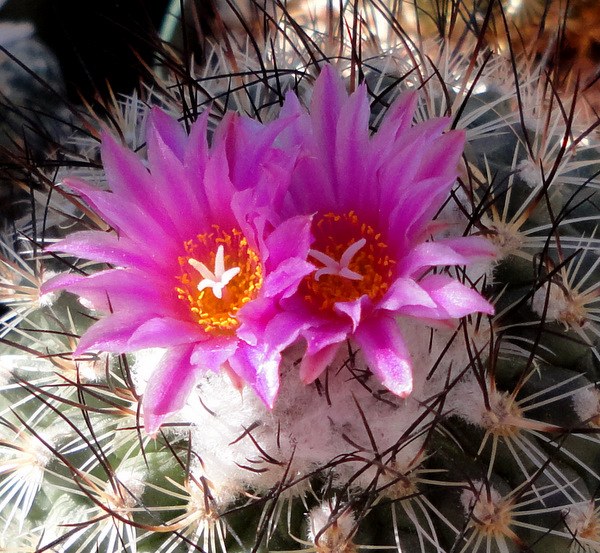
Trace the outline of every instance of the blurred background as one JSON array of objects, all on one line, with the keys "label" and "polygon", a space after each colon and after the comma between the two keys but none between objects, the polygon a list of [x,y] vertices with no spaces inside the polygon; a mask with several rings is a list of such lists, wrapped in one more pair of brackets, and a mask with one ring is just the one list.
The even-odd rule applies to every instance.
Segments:
[{"label": "blurred background", "polygon": [[[0,226],[18,216],[19,206],[27,196],[29,171],[21,171],[21,166],[48,159],[53,147],[70,135],[74,112],[85,103],[95,107],[108,97],[131,93],[148,74],[147,70],[156,60],[156,52],[161,50],[158,34],[168,12],[177,12],[181,0],[0,0]],[[490,5],[497,16],[501,8],[512,30],[511,47],[514,53],[526,50],[551,71],[558,72],[555,82],[560,84],[563,92],[580,88],[594,110],[600,110],[600,0],[462,0],[472,18],[450,23],[442,7],[455,3],[444,0],[382,0],[381,5],[394,7],[407,31],[414,36],[417,30],[411,27],[411,16],[416,9],[429,15],[418,31],[421,37],[445,35],[444,29],[454,24],[476,30]],[[202,35],[190,51],[199,60],[202,56],[202,38],[241,28],[240,21],[228,6],[229,1],[240,13],[253,32],[261,33],[257,6],[271,6],[271,0],[255,0],[254,13],[252,0],[194,0],[187,3],[187,27]],[[287,0],[285,4],[290,13],[300,14],[339,7],[339,0]],[[504,30],[500,23],[485,39],[490,48],[507,51]]]},{"label": "blurred background", "polygon": [[109,81],[114,92],[128,91],[137,85],[141,60],[149,62],[152,55],[152,36],[159,27],[169,0],[7,0],[0,10],[0,20],[13,22],[28,21],[34,26],[36,36],[58,60],[66,91],[71,100],[78,101],[80,94],[90,101],[97,91],[105,92]]}]

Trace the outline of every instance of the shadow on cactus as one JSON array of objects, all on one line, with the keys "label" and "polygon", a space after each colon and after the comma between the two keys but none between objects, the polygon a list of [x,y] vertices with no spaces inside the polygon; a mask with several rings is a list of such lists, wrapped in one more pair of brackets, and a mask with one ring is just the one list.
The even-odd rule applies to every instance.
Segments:
[{"label": "shadow on cactus", "polygon": [[312,12],[294,3],[253,10],[260,18],[247,22],[233,3],[215,19],[217,42],[201,45],[206,59],[192,63],[185,49],[198,43],[191,2],[179,15],[185,40],[158,44],[154,79],[129,98],[106,100],[99,113],[77,114],[74,136],[47,165],[25,167],[43,194],[33,194],[31,217],[4,231],[0,261],[2,295],[0,445],[0,548],[43,552],[307,551],[345,553],[373,548],[425,552],[600,551],[597,497],[600,407],[597,342],[597,119],[589,113],[590,89],[581,93],[536,57],[541,44],[515,32],[522,16],[516,3],[489,2],[486,8],[431,2],[386,5],[372,1]]}]

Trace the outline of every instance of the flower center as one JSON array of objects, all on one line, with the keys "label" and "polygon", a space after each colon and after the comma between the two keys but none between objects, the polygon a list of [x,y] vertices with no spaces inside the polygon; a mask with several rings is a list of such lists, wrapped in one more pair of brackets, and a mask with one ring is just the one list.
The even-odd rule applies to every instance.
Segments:
[{"label": "flower center", "polygon": [[186,255],[179,258],[181,274],[178,278],[179,284],[175,289],[180,300],[186,302],[194,319],[200,324],[205,331],[215,334],[232,334],[240,324],[236,317],[237,312],[248,302],[257,296],[263,282],[262,267],[258,254],[248,246],[247,240],[239,230],[235,229],[228,233],[221,230],[218,225],[213,225],[212,230],[184,243]]},{"label": "flower center", "polygon": [[349,302],[366,295],[374,302],[382,298],[391,284],[396,261],[388,256],[388,246],[382,239],[382,235],[369,225],[361,222],[354,211],[341,215],[327,213],[313,223],[314,244],[308,255],[318,268],[316,272],[304,278],[299,289],[307,301],[322,310],[329,310],[338,302]]}]

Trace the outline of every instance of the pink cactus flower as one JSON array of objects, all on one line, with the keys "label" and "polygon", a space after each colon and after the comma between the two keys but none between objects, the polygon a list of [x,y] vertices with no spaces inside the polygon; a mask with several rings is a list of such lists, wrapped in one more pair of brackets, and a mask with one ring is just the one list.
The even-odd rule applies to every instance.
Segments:
[{"label": "pink cactus flower", "polygon": [[293,216],[274,227],[272,210],[287,189],[294,157],[273,147],[272,142],[287,122],[280,120],[268,126],[230,114],[220,123],[210,148],[206,140],[207,112],[192,127],[189,137],[178,123],[159,110],[152,111],[147,138],[148,164],[107,135],[103,137],[102,156],[110,191],[104,191],[84,181],[70,178],[63,183],[83,197],[116,232],[82,231],[48,248],[116,266],[88,276],[68,272],[45,283],[44,293],[63,288],[85,299],[97,310],[107,313],[81,337],[75,355],[91,350],[125,353],[149,347],[168,348],[148,383],[142,400],[146,430],[153,436],[167,417],[181,409],[199,377],[207,371],[227,370],[237,384],[248,383],[269,408],[273,405],[279,386],[280,349],[290,343],[289,327],[278,324],[277,300],[294,293],[302,279],[315,269],[307,260],[311,240],[309,216]]},{"label": "pink cactus flower", "polygon": [[444,133],[449,121],[440,117],[412,126],[417,99],[416,93],[405,93],[390,107],[377,132],[371,136],[369,131],[370,109],[366,88],[363,84],[349,97],[341,78],[331,66],[325,66],[316,82],[309,112],[304,111],[294,93],[288,94],[281,116],[296,118],[279,138],[288,147],[301,148],[285,203],[285,216],[313,215],[312,232],[315,240],[309,252],[309,259],[318,267],[315,272],[303,278],[296,294],[281,301],[288,315],[287,321],[306,342],[307,349],[300,366],[301,377],[305,383],[313,382],[332,361],[340,345],[351,337],[361,349],[372,371],[389,390],[403,398],[413,389],[411,357],[396,320],[399,316],[441,321],[460,318],[476,312],[494,314],[494,307],[476,291],[435,268],[468,264],[494,255],[494,250],[488,241],[477,237],[431,240],[435,228],[432,219],[447,199],[457,177],[457,166],[464,147],[464,132],[454,130]]}]

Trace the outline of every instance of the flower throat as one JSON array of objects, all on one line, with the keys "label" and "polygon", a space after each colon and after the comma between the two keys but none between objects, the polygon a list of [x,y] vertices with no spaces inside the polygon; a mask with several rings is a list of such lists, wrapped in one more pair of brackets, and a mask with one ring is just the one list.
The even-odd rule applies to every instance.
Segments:
[{"label": "flower throat", "polygon": [[212,230],[184,243],[186,255],[178,258],[182,273],[177,279],[181,282],[175,288],[179,299],[186,303],[193,317],[207,333],[221,335],[232,335],[240,324],[236,317],[237,312],[247,303],[257,296],[263,281],[263,273],[259,255],[249,247],[247,240],[239,230],[235,229],[225,233],[218,225],[212,225]]},{"label": "flower throat", "polygon": [[389,288],[392,281],[396,261],[388,256],[388,245],[382,240],[382,235],[371,226],[361,221],[354,211],[343,214],[327,213],[313,223],[313,233],[316,240],[309,254],[318,271],[304,278],[299,288],[306,301],[321,310],[329,310],[338,302],[351,302],[366,294],[374,303],[382,298]]}]

